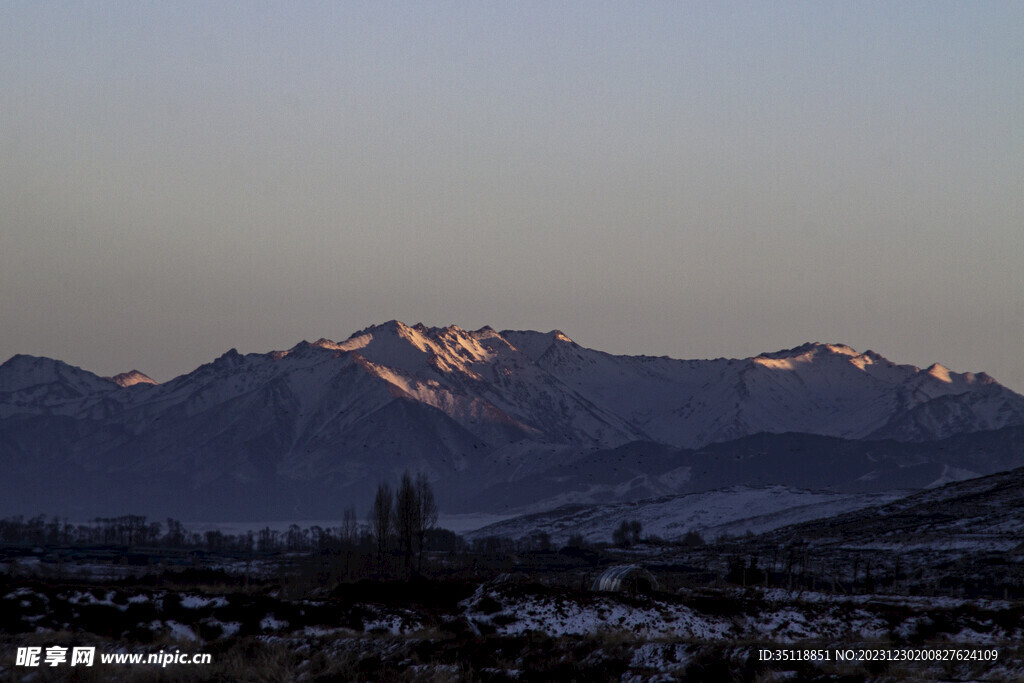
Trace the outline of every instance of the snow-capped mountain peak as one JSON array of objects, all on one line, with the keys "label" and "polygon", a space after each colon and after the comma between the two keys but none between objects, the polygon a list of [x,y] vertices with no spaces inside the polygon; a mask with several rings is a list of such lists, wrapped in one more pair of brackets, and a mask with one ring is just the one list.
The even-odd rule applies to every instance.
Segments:
[{"label": "snow-capped mountain peak", "polygon": [[940,381],[948,384],[952,382],[950,371],[949,369],[938,363],[934,363],[925,371],[928,375]]},{"label": "snow-capped mountain peak", "polygon": [[558,329],[545,333],[530,331],[505,330],[500,333],[502,337],[519,350],[535,361],[545,354],[552,346],[560,343],[565,344],[575,344],[575,342]]},{"label": "snow-capped mountain peak", "polygon": [[0,366],[0,394],[48,386],[57,386],[74,390],[75,394],[101,392],[112,388],[108,381],[78,367],[53,359],[23,354],[19,354],[12,357]]},{"label": "snow-capped mountain peak", "polygon": [[758,358],[780,359],[789,358],[802,358],[811,359],[821,357],[837,356],[846,357],[856,357],[862,355],[850,346],[840,343],[809,342],[790,349],[759,354]]},{"label": "snow-capped mountain peak", "polygon": [[127,387],[142,384],[157,385],[157,382],[143,373],[135,369],[133,369],[127,372],[120,373],[114,376],[105,378],[121,387]]},{"label": "snow-capped mountain peak", "polygon": [[486,361],[491,355],[491,351],[485,347],[472,335],[455,325],[444,328],[429,328],[420,323],[411,327],[399,321],[390,321],[384,324],[364,329],[340,343],[322,339],[314,344],[322,348],[345,352],[355,352],[375,365],[413,373],[421,372],[428,368],[444,372],[457,372],[473,374],[469,366],[474,363]]}]

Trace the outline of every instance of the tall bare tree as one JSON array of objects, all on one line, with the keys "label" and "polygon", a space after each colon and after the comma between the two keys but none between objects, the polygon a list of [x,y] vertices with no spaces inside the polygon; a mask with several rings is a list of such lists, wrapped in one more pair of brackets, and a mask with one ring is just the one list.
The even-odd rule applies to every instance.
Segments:
[{"label": "tall bare tree", "polygon": [[393,495],[389,486],[385,483],[381,483],[378,487],[376,495],[368,516],[369,525],[375,541],[377,553],[379,570],[383,571],[393,526]]},{"label": "tall bare tree", "polygon": [[399,548],[405,560],[405,569],[407,574],[411,573],[414,547],[420,527],[420,507],[417,490],[408,470],[403,474],[395,501],[395,524]]},{"label": "tall bare tree", "polygon": [[436,525],[438,518],[438,509],[432,489],[425,473],[421,471],[416,475],[415,487],[419,510],[418,525],[416,532],[418,544],[418,571],[422,571],[422,560],[426,536]]},{"label": "tall bare tree", "polygon": [[349,506],[344,510],[342,524],[340,528],[340,540],[345,544],[353,547],[358,543],[359,537],[359,531],[356,510],[354,506]]}]

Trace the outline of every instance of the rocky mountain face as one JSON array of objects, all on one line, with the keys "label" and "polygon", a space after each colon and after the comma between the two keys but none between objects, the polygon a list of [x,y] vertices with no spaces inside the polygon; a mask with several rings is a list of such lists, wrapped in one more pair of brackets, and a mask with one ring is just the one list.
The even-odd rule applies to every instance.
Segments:
[{"label": "rocky mountain face", "polygon": [[[403,469],[424,470],[434,483],[443,506],[484,509],[479,493],[496,487],[516,491],[515,483],[629,444],[653,444],[671,453],[763,434],[803,433],[858,441],[923,442],[1024,424],[1024,399],[983,374],[955,373],[937,365],[923,370],[839,345],[812,344],[746,359],[691,360],[611,355],[579,346],[560,332],[504,331],[410,326],[395,321],[365,329],[340,342],[324,339],[265,354],[240,354],[233,350],[188,374],[159,385],[137,370],[106,379],[56,360],[19,355],[0,366],[0,464],[4,469],[2,514],[64,514],[77,517],[128,511],[196,519],[336,517],[347,504],[366,505],[378,481],[394,479]],[[807,452],[807,459],[830,460],[829,452]]]}]

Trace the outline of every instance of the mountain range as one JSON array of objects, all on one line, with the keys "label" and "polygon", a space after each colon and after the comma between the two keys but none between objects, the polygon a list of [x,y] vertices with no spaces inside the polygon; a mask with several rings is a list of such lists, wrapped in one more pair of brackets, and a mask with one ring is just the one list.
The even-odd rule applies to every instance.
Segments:
[{"label": "mountain range", "polygon": [[[871,351],[860,353],[844,345],[813,343],[745,359],[682,360],[660,357],[613,355],[582,347],[557,330],[549,332],[426,327],[393,321],[363,330],[340,342],[323,339],[268,353],[240,354],[234,350],[170,382],[158,383],[136,370],[105,378],[53,359],[18,354],[0,366],[0,514],[60,514],[76,517],[129,512],[197,519],[289,519],[335,517],[348,505],[367,506],[379,481],[393,481],[405,469],[426,472],[444,509],[464,511],[539,506],[570,491],[590,490],[592,495],[666,495],[740,484],[817,486],[846,491],[917,487],[994,472],[1024,463],[1017,427],[1024,425],[1024,399],[985,374],[957,373],[936,364],[926,369],[896,364]],[[817,479],[800,475],[806,466],[824,474]],[[884,473],[917,475],[879,482]],[[623,485],[638,477],[645,481],[623,493]],[[978,442],[986,457],[967,457]],[[759,481],[745,481],[746,474],[761,472]],[[630,471],[616,474],[625,457]],[[588,489],[596,478],[609,485]]]}]

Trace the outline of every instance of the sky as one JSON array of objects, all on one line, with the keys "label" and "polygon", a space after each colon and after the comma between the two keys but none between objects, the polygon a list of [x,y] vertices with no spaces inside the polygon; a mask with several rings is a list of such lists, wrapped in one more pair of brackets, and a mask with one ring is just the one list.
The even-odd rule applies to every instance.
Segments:
[{"label": "sky", "polygon": [[923,368],[936,361],[958,371],[985,372],[1024,393],[1024,2],[345,2],[6,2],[0,3],[0,361],[16,353],[55,357],[105,376],[136,368],[163,382],[235,348],[244,353],[289,348],[303,339],[343,339],[362,328],[394,319],[440,327],[561,330],[584,346],[614,353],[697,358],[746,357],[814,341],[843,343]]}]

